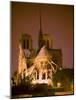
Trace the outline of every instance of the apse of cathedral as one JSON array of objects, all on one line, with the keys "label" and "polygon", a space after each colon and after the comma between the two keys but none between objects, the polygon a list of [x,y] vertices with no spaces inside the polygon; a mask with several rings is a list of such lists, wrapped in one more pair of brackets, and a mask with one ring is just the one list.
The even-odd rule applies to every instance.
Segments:
[{"label": "apse of cathedral", "polygon": [[19,45],[19,59],[18,59],[19,61],[18,72],[22,79],[23,79],[23,78],[28,76],[32,81],[30,82],[33,84],[41,84],[43,83],[53,86],[53,80],[52,82],[53,76],[56,72],[58,70],[62,69],[62,53],[61,49],[54,49],[53,46],[53,41],[52,37],[48,34],[45,34],[42,32],[41,17],[40,15],[40,27],[38,37],[38,50],[36,50],[36,47],[34,50],[33,46],[33,42],[35,41],[33,41],[31,36],[27,34],[23,33],[20,38]]}]

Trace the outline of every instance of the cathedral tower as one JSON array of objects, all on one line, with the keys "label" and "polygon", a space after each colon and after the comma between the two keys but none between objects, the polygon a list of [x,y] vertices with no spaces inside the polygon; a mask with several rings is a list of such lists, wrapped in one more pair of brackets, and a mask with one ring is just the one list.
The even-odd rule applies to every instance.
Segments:
[{"label": "cathedral tower", "polygon": [[26,49],[31,50],[33,46],[32,43],[32,39],[30,35],[25,33],[24,32],[21,36],[20,40],[22,47],[22,49]]}]

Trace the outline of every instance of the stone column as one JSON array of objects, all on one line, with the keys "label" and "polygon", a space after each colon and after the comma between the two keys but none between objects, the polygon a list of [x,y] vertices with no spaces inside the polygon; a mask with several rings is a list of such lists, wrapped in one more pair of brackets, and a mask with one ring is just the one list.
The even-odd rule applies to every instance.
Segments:
[{"label": "stone column", "polygon": [[36,81],[37,79],[37,71],[35,71],[36,73]]},{"label": "stone column", "polygon": [[47,79],[47,70],[46,72],[46,81]]},{"label": "stone column", "polygon": [[[39,73],[39,80],[42,80],[42,70],[40,68]],[[41,64],[39,61],[39,69],[41,65]]]}]

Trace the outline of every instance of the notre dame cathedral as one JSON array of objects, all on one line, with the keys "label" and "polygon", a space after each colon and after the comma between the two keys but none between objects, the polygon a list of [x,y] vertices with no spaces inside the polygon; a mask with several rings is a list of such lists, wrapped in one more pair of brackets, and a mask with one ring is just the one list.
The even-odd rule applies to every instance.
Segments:
[{"label": "notre dame cathedral", "polygon": [[[51,38],[49,34],[45,34],[42,32],[41,21],[41,17],[40,19],[40,27],[38,39],[38,49],[34,48],[33,47],[33,42],[35,41],[33,41],[31,36],[27,34],[25,34],[25,33],[21,35],[19,45],[19,57],[18,64],[19,62],[18,67],[18,72],[22,79],[27,76],[29,76],[30,77],[32,81],[30,82],[33,84],[41,84],[43,83],[53,86],[53,82],[52,81],[53,75],[57,70],[61,70],[62,68],[62,53],[61,49],[54,49],[53,46],[53,41],[52,36]],[[20,81],[19,79],[19,81],[18,84]]]}]

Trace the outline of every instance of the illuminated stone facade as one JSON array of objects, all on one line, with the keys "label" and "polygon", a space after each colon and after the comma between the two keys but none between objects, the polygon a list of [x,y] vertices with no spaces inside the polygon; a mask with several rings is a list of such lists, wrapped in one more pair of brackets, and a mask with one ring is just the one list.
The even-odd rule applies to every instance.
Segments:
[{"label": "illuminated stone facade", "polygon": [[[39,49],[36,53],[37,53],[36,55],[32,54],[35,56],[30,56],[31,55],[31,50],[32,50],[36,51],[35,50],[31,48],[32,44],[31,42],[31,46],[29,41],[28,47],[29,47],[28,49],[27,46],[23,46],[26,45],[27,45],[26,42],[26,38],[30,41],[31,39],[30,36],[28,38],[27,35],[23,35],[27,37],[23,37],[22,36],[22,40],[20,40],[19,49],[19,61],[18,72],[22,79],[25,79],[23,78],[29,76],[31,80],[31,83],[34,84],[43,84],[43,83],[53,86],[53,81],[52,83],[53,75],[57,70],[58,69],[60,69],[62,64],[62,55],[61,50],[57,49],[52,49],[52,44],[50,41],[50,38],[47,38],[50,36],[46,37],[44,36],[46,35],[42,36],[46,38],[44,38],[44,40],[48,40],[49,43],[49,46],[47,46],[47,42],[44,44],[41,45],[45,45],[40,48]],[[43,39],[40,43],[42,42],[43,44]],[[28,65],[29,62],[29,67]],[[24,40],[25,42],[23,42]],[[30,55],[28,56],[26,55]],[[50,44],[51,43],[51,46]]]},{"label": "illuminated stone facade", "polygon": [[50,35],[48,34],[43,34],[42,30],[41,26],[42,28],[41,21],[41,17],[40,20],[40,27],[38,41],[38,50],[35,48],[34,50],[33,46],[32,39],[30,35],[26,34],[22,34],[21,39],[20,37],[19,52],[19,61],[18,72],[22,79],[23,79],[23,78],[28,76],[31,80],[31,83],[34,84],[43,84],[43,83],[53,86],[53,80],[52,82],[53,76],[53,74],[57,72],[56,71],[62,68],[62,51],[59,49],[53,49],[53,41]]},{"label": "illuminated stone facade", "polygon": [[[53,76],[53,74],[56,73],[57,70],[62,68],[62,53],[60,49],[53,49],[52,46],[52,38],[51,40],[48,34],[46,35],[43,34],[43,37],[41,41],[40,42],[42,46],[41,49],[39,45],[39,49],[35,54],[35,49],[32,48],[32,41],[30,45],[30,42],[28,43],[26,43],[26,39],[28,39],[28,41],[30,41],[32,40],[30,36],[26,35],[24,35],[25,37],[22,36],[20,40],[19,49],[19,61],[18,72],[22,79],[24,79],[24,77],[28,77],[26,76],[30,77],[32,85],[33,84],[43,84],[43,83],[53,86],[53,80],[52,82]],[[31,54],[32,52],[30,51],[34,51],[33,56],[31,56]],[[28,46],[26,45],[28,44]],[[29,67],[28,65],[29,63]],[[43,42],[44,41],[46,42]]]},{"label": "illuminated stone facade", "polygon": [[27,76],[29,76],[32,81],[30,82],[33,84],[43,84],[43,83],[53,86],[53,82],[52,81],[53,75],[57,70],[58,68],[59,70],[59,66],[52,61],[52,57],[47,50],[48,49],[44,46],[41,48],[39,52],[35,58],[33,58],[33,62],[32,67],[31,65],[28,69],[27,64],[27,58],[26,58],[24,50],[21,48],[21,46],[18,48],[20,49],[19,58],[19,71],[18,71],[21,76],[22,79]]}]

